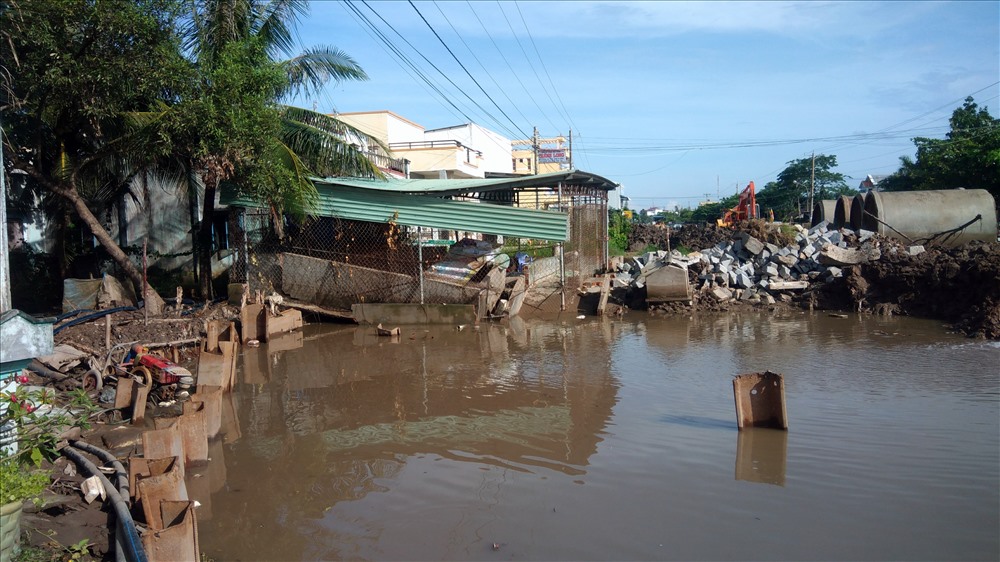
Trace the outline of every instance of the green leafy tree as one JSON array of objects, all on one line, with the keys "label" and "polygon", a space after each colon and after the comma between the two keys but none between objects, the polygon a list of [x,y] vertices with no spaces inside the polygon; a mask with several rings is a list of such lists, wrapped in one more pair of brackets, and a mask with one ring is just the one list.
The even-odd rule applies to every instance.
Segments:
[{"label": "green leafy tree", "polygon": [[717,219],[721,218],[725,211],[736,206],[739,201],[738,195],[733,195],[724,198],[718,202],[701,204],[690,213],[690,220],[694,222],[705,223],[715,223]]},{"label": "green leafy tree", "polygon": [[610,249],[613,255],[623,255],[626,251],[628,247],[628,237],[631,230],[631,221],[625,217],[624,213],[619,209],[613,209],[609,211],[609,241]]},{"label": "green leafy tree", "polygon": [[[143,275],[105,229],[95,214],[108,199],[114,199],[136,169],[125,148],[122,114],[147,109],[155,100],[174,95],[173,86],[186,70],[173,29],[174,7],[170,0],[137,0],[130,2],[95,2],[87,0],[24,0],[0,4],[0,63],[3,69],[0,108],[2,115],[5,171],[21,170],[28,175],[33,184],[65,201],[136,287],[143,287]],[[162,308],[162,299],[147,285],[146,305],[154,314]]]},{"label": "green leafy tree", "polygon": [[987,189],[1000,203],[1000,119],[993,118],[985,107],[979,108],[972,97],[967,97],[962,106],[955,110],[950,119],[950,129],[944,140],[919,137],[913,139],[916,149],[916,158],[902,157],[900,169],[880,182],[879,187],[887,191],[893,191],[965,188]]},{"label": "green leafy tree", "polygon": [[786,168],[778,175],[776,180],[768,183],[755,195],[762,215],[766,215],[770,209],[778,219],[787,220],[810,213],[812,209],[807,209],[810,189],[813,185],[813,166],[815,161],[815,183],[813,189],[813,201],[836,198],[841,195],[853,195],[857,191],[848,187],[844,175],[833,171],[837,164],[836,155],[819,155],[814,157],[798,159],[789,162]]},{"label": "green leafy tree", "polygon": [[179,162],[197,175],[204,190],[197,246],[201,294],[206,298],[211,296],[212,218],[216,193],[223,181],[269,205],[279,236],[284,212],[302,215],[309,211],[317,198],[312,176],[343,175],[381,177],[381,171],[353,143],[360,139],[363,144],[388,153],[382,143],[330,116],[281,104],[280,100],[301,90],[317,91],[331,80],[360,80],[368,78],[355,61],[341,51],[326,47],[312,48],[290,58],[279,58],[294,52],[293,30],[299,19],[308,12],[308,4],[301,0],[185,0],[181,28],[186,52],[195,75],[184,97],[175,102],[165,101],[157,111],[132,115],[157,160]]}]

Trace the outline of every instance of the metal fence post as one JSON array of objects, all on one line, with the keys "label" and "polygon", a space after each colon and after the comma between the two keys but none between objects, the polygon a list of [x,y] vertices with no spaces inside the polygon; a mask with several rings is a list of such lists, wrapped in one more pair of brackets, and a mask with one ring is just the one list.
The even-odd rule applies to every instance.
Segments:
[{"label": "metal fence post", "polygon": [[[561,240],[558,245],[559,252],[560,286],[560,310],[563,311],[566,309],[565,294],[565,269],[564,246],[563,242]],[[562,199],[563,182],[558,182],[558,188],[557,201],[559,210],[564,211]]]},{"label": "metal fence post", "polygon": [[420,291],[420,304],[424,305],[424,281],[423,262],[422,239],[422,227],[417,226],[418,262],[418,268]]}]

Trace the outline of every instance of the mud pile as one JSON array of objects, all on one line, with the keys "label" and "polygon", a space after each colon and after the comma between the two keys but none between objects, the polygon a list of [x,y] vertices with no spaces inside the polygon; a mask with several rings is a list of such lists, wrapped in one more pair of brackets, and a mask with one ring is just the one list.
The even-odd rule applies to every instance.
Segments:
[{"label": "mud pile", "polygon": [[654,247],[658,249],[667,249],[669,240],[669,249],[685,248],[692,251],[710,247],[724,241],[730,240],[735,232],[731,229],[718,227],[713,225],[685,225],[681,228],[669,229],[662,225],[633,224],[629,233],[628,244],[631,253],[640,252],[649,247]]},{"label": "mud pile", "polygon": [[840,296],[848,298],[856,310],[884,314],[901,314],[946,320],[968,335],[1000,340],[1000,243],[971,243],[955,249],[930,249],[915,256],[909,255],[897,241],[883,240],[882,259],[870,263],[858,265],[845,270],[843,287],[832,287],[832,291],[845,291]]}]

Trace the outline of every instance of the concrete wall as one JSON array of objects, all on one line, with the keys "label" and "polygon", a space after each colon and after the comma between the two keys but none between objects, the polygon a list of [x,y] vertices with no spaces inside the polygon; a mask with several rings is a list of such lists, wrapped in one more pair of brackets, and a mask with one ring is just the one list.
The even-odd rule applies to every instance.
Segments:
[{"label": "concrete wall", "polygon": [[540,281],[559,274],[559,256],[550,257],[537,259],[528,266],[528,276],[529,286],[533,286]]},{"label": "concrete wall", "polygon": [[511,173],[513,169],[511,158],[511,142],[508,138],[476,124],[472,123],[460,126],[434,130],[425,132],[425,140],[455,140],[470,148],[482,153],[482,157],[479,161],[479,168],[484,172],[492,172]]},{"label": "concrete wall", "polygon": [[386,143],[395,142],[417,142],[423,140],[424,132],[423,127],[391,112],[383,111],[345,113],[333,115],[338,119]]}]

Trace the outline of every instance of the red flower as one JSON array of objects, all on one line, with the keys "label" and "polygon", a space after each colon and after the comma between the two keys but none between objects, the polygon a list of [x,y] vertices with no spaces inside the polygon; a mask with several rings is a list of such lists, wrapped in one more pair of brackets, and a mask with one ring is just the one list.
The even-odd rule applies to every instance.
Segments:
[{"label": "red flower", "polygon": [[29,413],[34,412],[35,408],[32,404],[28,403],[25,403],[24,407],[25,407],[26,412]]},{"label": "red flower", "polygon": [[10,396],[11,403],[12,402],[16,403],[18,402],[18,398],[15,393],[14,395],[13,392]]},{"label": "red flower", "polygon": [[27,375],[18,375],[15,380],[19,383],[24,384],[28,383],[29,379]]}]

